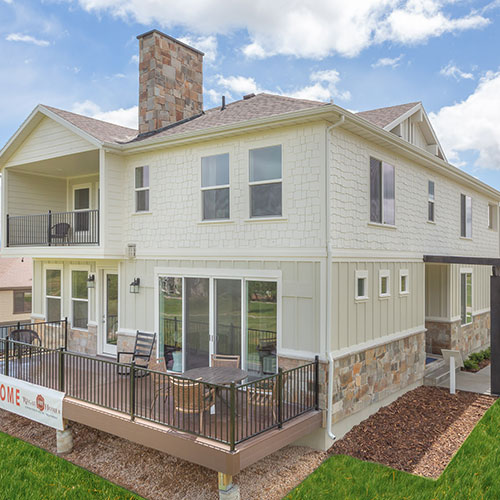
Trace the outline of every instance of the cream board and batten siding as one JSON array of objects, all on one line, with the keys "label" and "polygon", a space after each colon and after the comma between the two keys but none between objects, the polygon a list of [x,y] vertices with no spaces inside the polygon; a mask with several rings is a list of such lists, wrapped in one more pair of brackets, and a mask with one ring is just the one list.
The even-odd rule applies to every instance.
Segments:
[{"label": "cream board and batten siding", "polygon": [[7,167],[72,154],[96,149],[96,147],[50,118],[45,117],[41,121],[12,156],[6,164]]},{"label": "cream board and batten siding", "polygon": [[[325,128],[323,123],[282,128],[169,149],[163,149],[126,158],[126,198],[125,215],[128,219],[125,242],[137,242],[137,254],[155,257],[163,251],[172,253],[177,248],[200,253],[206,251],[257,250],[261,255],[265,255],[265,249],[290,249],[291,256],[294,250],[301,256],[310,249],[321,249],[324,253],[324,184]],[[249,179],[249,149],[282,145],[282,169],[283,217],[250,220]],[[202,222],[201,191],[201,157],[229,152],[230,172],[230,221]],[[134,168],[148,164],[150,171],[150,214],[134,214]]]},{"label": "cream board and batten siding", "polygon": [[[470,187],[451,180],[435,171],[421,166],[344,130],[338,128],[332,131],[330,154],[331,173],[330,178],[330,204],[331,244],[333,249],[355,249],[382,253],[386,251],[411,253],[415,254],[456,255],[483,257],[499,257],[499,233],[487,228],[488,202],[494,202]],[[395,166],[395,228],[370,225],[370,182],[369,163],[370,155]],[[460,198],[461,192],[472,197],[472,239],[460,238]],[[428,180],[435,181],[435,224],[427,222],[428,198]]]},{"label": "cream board and batten siding", "polygon": [[426,264],[426,316],[427,320],[448,322],[460,319],[461,311],[461,270],[472,270],[472,288],[473,292],[472,311],[474,315],[490,311],[490,286],[491,266],[465,265],[454,264],[450,265],[438,264]]},{"label": "cream board and batten siding", "polygon": [[[194,275],[198,269],[203,271],[202,276],[217,276],[218,271],[231,270],[234,276],[246,277],[247,270],[258,277],[259,271],[266,272],[273,271],[280,275],[281,293],[281,327],[280,338],[282,351],[277,354],[292,352],[298,356],[303,355],[307,357],[321,352],[320,323],[321,263],[316,261],[260,260],[221,260],[200,258],[187,260],[181,259],[139,259],[128,261],[123,261],[120,267],[120,295],[121,299],[120,318],[120,328],[125,332],[131,334],[140,329],[155,331],[158,298],[155,294],[155,281],[158,269],[162,270],[162,275],[168,275],[168,267],[174,272],[179,269],[193,269]],[[129,285],[136,276],[140,278],[140,294],[129,294]],[[259,279],[253,276],[248,279]]]},{"label": "cream board and batten siding", "polygon": [[[380,261],[365,261],[353,262],[333,261],[332,266],[332,298],[331,302],[332,317],[331,340],[332,350],[338,350],[370,342],[375,342],[379,339],[396,334],[423,331],[424,319],[424,266],[423,262],[409,261],[388,262]],[[368,299],[356,300],[356,271],[367,271],[368,277]],[[381,298],[379,294],[379,271],[389,270],[390,276],[390,296]],[[399,270],[408,270],[408,278],[409,294],[400,295]]]}]

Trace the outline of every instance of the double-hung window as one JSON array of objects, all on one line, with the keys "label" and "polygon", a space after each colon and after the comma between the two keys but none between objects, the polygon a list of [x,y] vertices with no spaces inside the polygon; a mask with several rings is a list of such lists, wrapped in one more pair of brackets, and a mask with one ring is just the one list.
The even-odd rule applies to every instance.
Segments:
[{"label": "double-hung window", "polygon": [[462,271],[461,274],[461,324],[466,325],[472,323],[472,272],[468,271]]},{"label": "double-hung window", "polygon": [[145,212],[149,211],[149,196],[150,192],[149,189],[150,185],[149,172],[149,166],[141,166],[135,168],[135,212]]},{"label": "double-hung window", "polygon": [[274,146],[250,150],[249,155],[249,162],[250,170],[249,174],[250,186],[250,217],[274,217],[282,215],[282,146]]},{"label": "double-hung window", "polygon": [[59,269],[47,269],[45,276],[46,314],[45,314],[47,322],[57,321],[61,320],[62,314],[62,271]]},{"label": "double-hung window", "polygon": [[472,201],[471,197],[463,194],[461,194],[461,236],[467,238],[472,238]]},{"label": "double-hung window", "polygon": [[497,218],[498,220],[498,206],[493,204],[488,204],[488,228],[495,231],[497,230],[498,223]]},{"label": "double-hung window", "polygon": [[370,157],[370,221],[376,223],[391,225],[395,225],[395,170],[393,166],[387,163]]},{"label": "double-hung window", "polygon": [[75,328],[84,329],[88,329],[88,288],[87,286],[88,272],[83,270],[73,270],[71,276],[71,287],[72,293],[71,297],[72,303],[72,326]]},{"label": "double-hung window", "polygon": [[20,290],[18,291],[14,291],[13,296],[14,294],[14,302],[13,313],[16,314],[30,313],[32,304],[32,294],[31,290]]},{"label": "double-hung window", "polygon": [[203,220],[208,220],[229,219],[230,215],[230,200],[229,177],[229,154],[221,154],[201,158],[201,167],[202,171],[201,180],[203,214]]},{"label": "double-hung window", "polygon": [[435,211],[434,207],[435,199],[435,185],[434,181],[428,181],[428,221],[431,222],[435,222]]}]

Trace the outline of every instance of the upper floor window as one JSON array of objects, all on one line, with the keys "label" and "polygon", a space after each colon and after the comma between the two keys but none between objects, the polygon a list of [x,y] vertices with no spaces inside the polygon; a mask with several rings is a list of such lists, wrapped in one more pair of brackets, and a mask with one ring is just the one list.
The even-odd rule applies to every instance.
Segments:
[{"label": "upper floor window", "polygon": [[149,172],[149,166],[135,167],[135,211],[138,212],[149,211],[149,189],[150,185]]},{"label": "upper floor window", "polygon": [[201,158],[202,177],[201,186],[202,192],[203,220],[229,219],[230,215],[229,188],[229,154],[221,154]]},{"label": "upper floor window", "polygon": [[20,290],[18,291],[14,291],[14,303],[13,312],[14,314],[31,313],[32,299],[32,294],[31,290]]},{"label": "upper floor window", "polygon": [[435,198],[435,185],[434,181],[428,181],[428,221],[430,222],[434,222],[435,220],[435,212],[434,208]]},{"label": "upper floor window", "polygon": [[472,201],[471,197],[463,194],[461,194],[461,236],[467,238],[472,238]]},{"label": "upper floor window", "polygon": [[274,146],[250,150],[249,155],[249,160],[250,170],[249,174],[250,186],[250,217],[270,217],[282,215],[282,146]]},{"label": "upper floor window", "polygon": [[496,231],[498,226],[498,206],[497,206],[493,204],[488,204],[488,228]]},{"label": "upper floor window", "polygon": [[395,225],[395,170],[393,166],[387,163],[381,161],[374,158],[370,158],[370,221],[372,222],[391,225]]}]

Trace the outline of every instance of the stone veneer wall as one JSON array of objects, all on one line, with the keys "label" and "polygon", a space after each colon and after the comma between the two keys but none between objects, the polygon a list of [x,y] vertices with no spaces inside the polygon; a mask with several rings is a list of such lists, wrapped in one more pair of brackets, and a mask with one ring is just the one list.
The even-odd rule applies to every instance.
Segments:
[{"label": "stone veneer wall", "polygon": [[490,346],[490,312],[485,313],[473,316],[473,323],[461,327],[460,320],[453,322],[444,322],[426,321],[426,349],[428,353],[441,354],[441,349],[449,349],[460,350],[464,356],[472,352],[486,346]]},{"label": "stone veneer wall", "polygon": [[88,325],[88,331],[75,330],[68,327],[68,350],[91,355],[97,355],[97,325]]},{"label": "stone veneer wall", "polygon": [[333,416],[331,422],[335,423],[373,404],[378,402],[410,385],[423,379],[425,364],[425,333],[421,332],[403,339],[390,342],[353,354],[349,354],[334,361]]}]

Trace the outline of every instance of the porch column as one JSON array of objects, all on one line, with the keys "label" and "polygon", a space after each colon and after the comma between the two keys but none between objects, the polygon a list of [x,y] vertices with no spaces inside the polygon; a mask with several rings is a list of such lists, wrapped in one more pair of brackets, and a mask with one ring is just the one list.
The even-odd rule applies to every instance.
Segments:
[{"label": "porch column", "polygon": [[240,493],[238,485],[233,484],[232,481],[233,477],[230,475],[218,472],[219,497],[220,500],[240,500]]},{"label": "porch column", "polygon": [[57,454],[62,455],[67,454],[72,452],[73,448],[73,438],[72,431],[65,418],[63,421],[64,426],[64,430],[56,430],[56,436]]},{"label": "porch column", "polygon": [[493,266],[493,274],[490,279],[490,324],[491,346],[491,394],[500,395],[500,266]]}]

